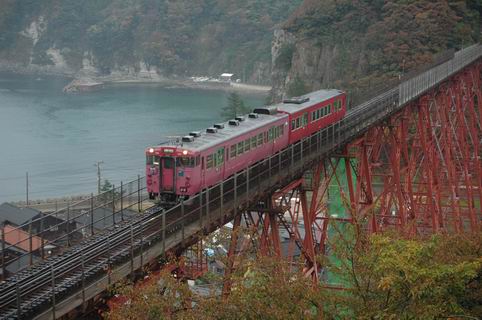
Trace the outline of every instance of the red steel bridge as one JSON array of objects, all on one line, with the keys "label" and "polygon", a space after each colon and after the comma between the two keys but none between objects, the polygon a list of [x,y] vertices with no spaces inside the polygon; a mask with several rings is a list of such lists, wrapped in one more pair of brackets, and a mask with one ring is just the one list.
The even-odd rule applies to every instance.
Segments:
[{"label": "red steel bridge", "polygon": [[[317,282],[323,267],[317,264],[315,255],[325,253],[329,226],[333,222],[359,222],[370,232],[395,229],[409,236],[446,232],[470,232],[479,230],[482,220],[482,153],[482,46],[477,44],[455,53],[451,58],[401,82],[393,88],[351,109],[343,120],[328,127],[187,200],[167,210],[148,202],[144,177],[40,218],[12,230],[2,229],[2,240],[10,239],[17,232],[17,246],[27,247],[29,253],[11,257],[6,253],[14,246],[2,241],[1,268],[4,278],[0,286],[0,319],[55,319],[85,310],[108,286],[145,268],[170,252],[177,256],[208,234],[229,221],[234,221],[226,276],[230,274],[237,251],[248,245],[240,236],[241,225],[257,232],[257,248],[261,253],[282,256],[280,231],[288,232],[290,244],[288,252],[300,251],[305,273]],[[7,277],[11,262],[27,261],[29,267]],[[224,289],[229,291],[229,280]]]}]

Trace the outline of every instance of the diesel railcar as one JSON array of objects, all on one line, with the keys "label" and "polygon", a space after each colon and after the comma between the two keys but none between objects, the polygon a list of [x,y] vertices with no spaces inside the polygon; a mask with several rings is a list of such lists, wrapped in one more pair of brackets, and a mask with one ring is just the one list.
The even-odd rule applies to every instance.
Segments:
[{"label": "diesel railcar", "polygon": [[278,152],[292,144],[335,122],[340,121],[346,113],[346,96],[344,92],[334,89],[317,91],[298,97],[285,100],[278,104],[254,109],[252,113],[221,123],[215,124],[203,132],[194,131],[179,139],[150,147],[146,149],[146,175],[147,189],[152,200],[156,198],[165,203],[175,203],[180,199],[184,199],[196,194],[202,190],[218,183],[249,166]]}]

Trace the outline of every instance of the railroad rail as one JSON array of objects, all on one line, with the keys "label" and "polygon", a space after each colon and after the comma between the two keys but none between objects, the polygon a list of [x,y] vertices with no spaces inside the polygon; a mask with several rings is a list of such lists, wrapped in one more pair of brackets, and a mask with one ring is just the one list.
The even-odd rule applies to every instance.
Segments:
[{"label": "railroad rail", "polygon": [[456,53],[453,58],[348,111],[346,117],[341,121],[328,127],[268,158],[261,161],[218,184],[203,191],[196,196],[169,209],[156,206],[146,210],[143,214],[116,224],[102,233],[95,234],[67,250],[5,280],[0,286],[0,319],[24,319],[28,318],[45,319],[59,317],[82,305],[113,283],[141,268],[145,264],[169,250],[186,247],[202,235],[215,229],[268,195],[301,175],[316,162],[332,154],[376,124],[404,108],[409,102],[448,79],[481,57],[482,47],[478,44]]}]

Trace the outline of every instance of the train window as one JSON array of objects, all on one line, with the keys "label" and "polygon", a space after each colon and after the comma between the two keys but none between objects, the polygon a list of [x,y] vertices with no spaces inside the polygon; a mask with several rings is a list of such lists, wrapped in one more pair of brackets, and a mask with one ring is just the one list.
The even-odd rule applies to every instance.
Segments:
[{"label": "train window", "polygon": [[148,155],[146,158],[146,164],[149,165],[153,165],[154,161],[154,156]]},{"label": "train window", "polygon": [[327,111],[329,115],[331,112],[331,105],[328,105],[328,111]]},{"label": "train window", "polygon": [[259,135],[258,133],[257,145],[260,146],[263,144],[263,135],[261,132]]},{"label": "train window", "polygon": [[320,119],[322,116],[322,109],[321,108],[317,110],[317,119]]},{"label": "train window", "polygon": [[244,142],[239,142],[237,146],[237,155],[241,155],[244,151]]},{"label": "train window", "polygon": [[316,110],[314,112],[313,110],[311,116],[311,120],[313,123],[316,119]]},{"label": "train window", "polygon": [[167,158],[164,158],[163,161],[163,167],[166,169],[172,169],[174,164],[174,162],[173,158],[169,158],[171,157]]},{"label": "train window", "polygon": [[303,115],[303,126],[306,126],[308,123],[308,114],[306,111]]},{"label": "train window", "polygon": [[295,130],[295,120],[292,120],[291,123],[291,129],[292,131]]},{"label": "train window", "polygon": [[298,129],[300,126],[300,117],[299,117],[297,118],[296,119],[296,124],[295,128]]},{"label": "train window", "polygon": [[244,151],[246,152],[250,150],[250,139],[248,139],[244,141]]},{"label": "train window", "polygon": [[264,143],[267,143],[269,141],[268,138],[268,132],[264,132]]},{"label": "train window", "polygon": [[268,131],[268,141],[271,141],[273,138],[273,128],[270,128]]},{"label": "train window", "polygon": [[323,108],[322,109],[322,115],[320,116],[325,117],[326,115],[326,109],[328,108],[325,107]]},{"label": "train window", "polygon": [[177,166],[190,167],[194,167],[195,162],[195,158],[193,157],[178,157],[176,163]]},{"label": "train window", "polygon": [[198,166],[200,163],[200,156],[199,154],[196,158],[196,161],[195,166]]},{"label": "train window", "polygon": [[251,149],[252,149],[256,148],[257,144],[257,137],[255,136],[251,138]]},{"label": "train window", "polygon": [[236,156],[236,145],[232,145],[230,151],[230,158],[235,158]]},{"label": "train window", "polygon": [[207,156],[206,167],[207,169],[211,169],[212,168],[214,163],[213,162],[213,156],[212,154]]},{"label": "train window", "polygon": [[215,161],[215,166],[219,166],[223,165],[224,161],[224,153],[225,147],[218,149],[217,154]]}]

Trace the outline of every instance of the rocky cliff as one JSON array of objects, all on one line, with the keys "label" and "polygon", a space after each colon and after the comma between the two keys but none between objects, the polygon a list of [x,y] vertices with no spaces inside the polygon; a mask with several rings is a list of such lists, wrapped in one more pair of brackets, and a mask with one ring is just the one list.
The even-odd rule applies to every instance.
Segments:
[{"label": "rocky cliff", "polygon": [[142,0],[138,1],[120,0],[24,0],[20,1],[8,0],[0,2],[0,69],[21,72],[34,72],[69,75],[79,77],[92,77],[105,80],[130,79],[159,81],[168,78],[183,78],[196,75],[218,76],[221,72],[232,72],[238,78],[251,83],[270,83],[271,61],[270,49],[273,26],[285,20],[302,0],[193,0]]},{"label": "rocky cliff", "polygon": [[394,83],[400,77],[421,65],[431,62],[435,56],[451,48],[459,49],[479,40],[482,8],[479,1],[389,1],[305,0],[298,10],[294,12],[280,30],[275,31],[272,49],[273,73],[272,71],[273,100],[278,100],[287,95],[298,95],[311,90],[333,87],[353,92],[367,92],[379,89],[387,84]]}]

